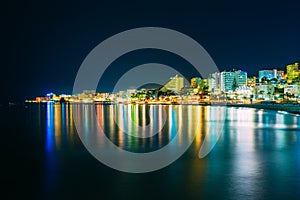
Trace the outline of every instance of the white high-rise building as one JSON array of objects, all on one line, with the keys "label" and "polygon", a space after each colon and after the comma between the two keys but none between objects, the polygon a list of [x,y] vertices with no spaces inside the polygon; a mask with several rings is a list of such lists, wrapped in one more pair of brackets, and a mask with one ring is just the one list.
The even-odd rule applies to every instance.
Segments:
[{"label": "white high-rise building", "polygon": [[221,86],[220,88],[222,92],[228,92],[233,90],[233,85],[235,77],[235,73],[233,72],[224,71],[222,72],[221,73]]},{"label": "white high-rise building", "polygon": [[220,91],[221,75],[221,73],[217,72],[214,73],[209,75],[208,80],[208,91],[213,93],[216,94],[214,93],[219,93]]},{"label": "white high-rise building", "polygon": [[247,72],[241,71],[242,70],[237,70],[236,72],[235,70],[236,82],[238,87],[246,86],[247,84]]},{"label": "white high-rise building", "polygon": [[239,70],[236,70],[232,71],[225,71],[221,72],[220,84],[220,88],[222,92],[226,92],[233,91],[238,87],[246,86],[247,84],[247,72],[246,72]]}]

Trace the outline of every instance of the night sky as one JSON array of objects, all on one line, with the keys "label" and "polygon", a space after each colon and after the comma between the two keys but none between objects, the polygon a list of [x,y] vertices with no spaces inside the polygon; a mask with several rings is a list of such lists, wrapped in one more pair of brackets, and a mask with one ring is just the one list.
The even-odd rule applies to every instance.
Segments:
[{"label": "night sky", "polygon": [[[48,92],[61,93],[71,93],[76,74],[83,60],[94,47],[107,38],[122,31],[134,28],[152,26],[170,28],[181,32],[193,38],[205,48],[214,60],[220,70],[236,68],[246,70],[251,75],[255,75],[258,69],[280,68],[285,69],[286,64],[300,60],[300,1],[279,1],[275,0],[266,2],[256,1],[198,1],[194,3],[187,1],[133,1],[129,2],[101,1],[53,1],[12,1],[1,6],[1,103],[10,102],[21,102],[39,95],[44,95]],[[106,73],[108,78],[100,89],[107,92],[112,89],[112,85],[117,78],[132,66],[154,60],[179,69],[184,62],[178,61],[166,52],[154,51],[142,53],[138,51],[129,55],[125,55],[115,62]],[[188,77],[192,77],[194,72],[180,68]]]}]

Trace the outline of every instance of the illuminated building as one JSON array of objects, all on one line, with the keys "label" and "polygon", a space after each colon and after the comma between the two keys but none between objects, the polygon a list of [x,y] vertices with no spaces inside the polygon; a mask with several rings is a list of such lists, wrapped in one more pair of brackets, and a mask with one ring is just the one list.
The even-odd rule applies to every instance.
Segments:
[{"label": "illuminated building", "polygon": [[257,94],[256,98],[260,99],[269,100],[273,98],[274,88],[274,86],[270,85],[257,85],[256,88],[256,96]]},{"label": "illuminated building", "polygon": [[52,93],[47,93],[49,94],[45,95],[51,99],[54,97],[52,96],[57,96],[55,94],[51,92]]},{"label": "illuminated building", "polygon": [[236,89],[236,93],[239,95],[243,95],[247,97],[248,98],[250,98],[250,96],[253,92],[253,88],[249,86],[244,86],[246,85],[242,86],[241,86]]},{"label": "illuminated building", "polygon": [[247,72],[241,71],[242,70],[233,71],[235,72],[235,74],[236,82],[238,87],[245,86],[247,85]]},{"label": "illuminated building", "polygon": [[262,82],[262,78],[264,77],[267,79],[265,80],[270,80],[275,79],[280,80],[284,79],[284,71],[275,69],[271,70],[259,70],[259,82]]},{"label": "illuminated building", "polygon": [[277,79],[279,80],[283,80],[285,75],[283,70],[277,70]]},{"label": "illuminated building", "polygon": [[293,63],[295,64],[291,64],[286,66],[287,72],[287,80],[290,82],[298,78],[299,74],[298,63]]},{"label": "illuminated building", "polygon": [[215,72],[215,73],[209,75],[208,80],[208,91],[213,93],[215,94],[220,92],[221,75],[219,72]]},{"label": "illuminated building", "polygon": [[119,91],[118,93],[118,97],[121,98],[126,99],[127,97],[127,91]]},{"label": "illuminated building", "polygon": [[50,97],[46,96],[47,97],[36,97],[36,98],[35,102],[39,102],[37,103],[42,102],[46,102],[50,100]]},{"label": "illuminated building", "polygon": [[131,97],[131,95],[135,94],[137,92],[136,89],[127,89],[127,97]]},{"label": "illuminated building", "polygon": [[107,101],[108,97],[109,97],[109,93],[97,93],[94,99],[94,101],[102,102]]},{"label": "illuminated building", "polygon": [[78,99],[81,101],[85,102],[89,102],[93,101],[93,100],[96,95],[96,91],[94,90],[83,90],[83,93],[79,94],[78,95]]},{"label": "illuminated building", "polygon": [[239,87],[247,85],[247,72],[246,72],[239,70],[235,70],[231,71],[225,71],[221,72],[221,91],[226,92],[233,91],[238,87]]},{"label": "illuminated building", "polygon": [[178,92],[184,87],[184,81],[183,77],[179,77],[177,74],[175,77],[171,77],[169,81],[163,86],[164,89],[173,91]]},{"label": "illuminated building", "polygon": [[291,84],[293,85],[285,85],[284,88],[284,94],[291,94],[298,95],[299,93],[299,86],[295,84]]},{"label": "illuminated building", "polygon": [[195,77],[191,79],[191,87],[194,88],[198,88],[196,87],[200,86],[201,78],[199,77]]},{"label": "illuminated building", "polygon": [[221,91],[226,92],[232,91],[233,89],[233,85],[235,77],[235,76],[234,72],[230,72],[224,71],[222,72],[221,73]]},{"label": "illuminated building", "polygon": [[256,84],[256,76],[251,77],[247,78],[247,86],[254,87]]}]

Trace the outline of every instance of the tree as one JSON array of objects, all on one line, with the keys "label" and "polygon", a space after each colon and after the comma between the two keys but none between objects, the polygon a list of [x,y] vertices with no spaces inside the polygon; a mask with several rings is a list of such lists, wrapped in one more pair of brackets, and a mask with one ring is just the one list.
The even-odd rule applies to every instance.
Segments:
[{"label": "tree", "polygon": [[272,78],[271,81],[274,82],[278,82],[278,79],[276,78]]},{"label": "tree", "polygon": [[267,81],[267,79],[264,75],[261,79],[261,83],[266,83]]},{"label": "tree", "polygon": [[237,79],[235,78],[234,77],[232,88],[233,91],[235,91],[238,87]]}]

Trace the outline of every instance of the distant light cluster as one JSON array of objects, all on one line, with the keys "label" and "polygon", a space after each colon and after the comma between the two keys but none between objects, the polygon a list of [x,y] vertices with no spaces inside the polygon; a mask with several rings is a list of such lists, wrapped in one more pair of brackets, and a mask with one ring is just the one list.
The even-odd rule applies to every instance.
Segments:
[{"label": "distant light cluster", "polygon": [[233,69],[229,71],[217,72],[209,75],[206,79],[199,77],[193,77],[190,81],[190,86],[184,86],[184,79],[178,75],[172,77],[162,86],[158,88],[148,89],[127,89],[127,91],[120,91],[116,93],[109,93],[105,92],[99,93],[94,90],[85,90],[81,93],[76,95],[68,95],[64,94],[58,95],[50,93],[45,96],[35,98],[35,100],[26,100],[26,102],[64,102],[91,103],[95,102],[100,103],[135,103],[142,104],[146,103],[151,104],[207,104],[219,102],[251,104],[266,101],[271,101],[279,103],[287,103],[289,102],[300,103],[300,78],[299,63],[286,65],[286,72],[277,69],[269,70],[259,70],[258,76],[248,77],[245,71]]}]

